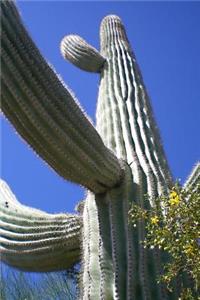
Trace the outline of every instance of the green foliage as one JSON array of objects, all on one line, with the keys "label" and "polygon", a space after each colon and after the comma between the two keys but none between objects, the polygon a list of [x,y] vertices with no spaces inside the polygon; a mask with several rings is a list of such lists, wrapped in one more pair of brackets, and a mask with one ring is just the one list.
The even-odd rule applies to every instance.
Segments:
[{"label": "green foliage", "polygon": [[158,278],[158,282],[164,282],[169,290],[173,292],[174,286],[174,280],[176,280],[180,288],[180,299],[196,299],[197,295],[200,290],[200,213],[200,185],[199,183],[195,189],[182,189],[178,184],[170,191],[169,195],[160,197],[154,202],[156,203],[155,207],[148,210],[135,204],[133,204],[129,212],[130,221],[135,227],[139,219],[145,220],[146,226],[146,233],[145,240],[141,242],[145,248],[155,249],[156,248],[162,250],[169,255],[169,259],[164,265],[164,273]]}]

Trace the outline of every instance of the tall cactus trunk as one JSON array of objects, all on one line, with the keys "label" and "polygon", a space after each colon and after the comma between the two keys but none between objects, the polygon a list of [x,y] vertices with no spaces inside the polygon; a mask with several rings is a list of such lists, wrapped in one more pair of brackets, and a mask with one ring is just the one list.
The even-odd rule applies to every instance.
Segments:
[{"label": "tall cactus trunk", "polygon": [[123,159],[124,163],[125,176],[123,182],[117,187],[101,195],[89,195],[86,201],[83,218],[84,233],[83,250],[84,267],[83,272],[83,299],[168,299],[167,291],[161,284],[157,286],[156,279],[161,273],[161,260],[160,253],[156,250],[150,250],[144,249],[141,243],[145,236],[145,223],[141,220],[135,229],[131,228],[128,223],[128,209],[134,201],[144,208],[144,195],[149,194],[149,206],[154,204],[154,200],[158,195],[167,191],[172,182],[171,176],[160,140],[158,131],[152,116],[152,112],[142,79],[125,33],[121,20],[115,16],[108,16],[102,21],[100,33],[101,43],[101,55],[107,59],[101,72],[101,74],[97,111],[97,129],[107,147],[114,151],[119,159]]}]

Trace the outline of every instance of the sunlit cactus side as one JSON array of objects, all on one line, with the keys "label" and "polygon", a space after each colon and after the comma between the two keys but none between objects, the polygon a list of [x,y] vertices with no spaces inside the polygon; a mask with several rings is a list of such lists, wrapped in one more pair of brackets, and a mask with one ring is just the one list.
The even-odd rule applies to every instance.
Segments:
[{"label": "sunlit cactus side", "polygon": [[[124,27],[120,19],[116,16],[107,16],[102,22],[100,30],[101,56],[107,58],[101,70],[101,77],[97,107],[97,129],[107,147],[113,150],[117,157],[127,162],[130,167],[127,167],[125,174],[129,173],[129,179],[132,183],[126,191],[126,196],[122,196],[124,204],[116,199],[120,196],[112,192],[112,198],[109,192],[104,196],[104,202],[110,203],[104,206],[104,212],[99,220],[100,240],[99,245],[104,237],[100,226],[107,220],[106,236],[110,235],[110,241],[111,261],[109,261],[107,252],[102,254],[99,248],[97,252],[95,263],[99,262],[95,269],[95,277],[99,272],[100,284],[103,280],[104,270],[102,262],[107,255],[107,263],[114,271],[112,279],[106,280],[107,294],[105,292],[105,285],[98,286],[101,296],[107,299],[114,293],[114,298],[120,299],[133,297],[163,299],[168,296],[163,286],[156,286],[155,279],[161,272],[161,257],[157,251],[146,251],[138,240],[143,240],[145,235],[144,222],[138,223],[138,228],[132,232],[127,225],[127,208],[131,200],[143,205],[144,195],[148,193],[152,206],[154,198],[161,194],[167,192],[172,183],[172,179],[160,140],[159,133],[152,115],[152,111],[139,70],[126,35]],[[85,263],[88,269],[84,268],[83,286],[87,287],[90,278],[91,291],[97,292],[96,288],[92,289],[95,280],[92,269],[90,274],[88,265],[94,254],[87,246]],[[60,45],[64,57],[74,63],[70,55],[72,53],[70,40],[72,36],[66,36]],[[81,68],[83,59],[80,55],[76,57],[75,65]],[[80,38],[77,38],[74,42],[74,53],[78,52]],[[88,217],[91,198],[86,200],[85,208]],[[85,288],[84,294],[86,300],[90,295],[90,290]],[[92,47],[85,43],[84,55],[88,50]],[[97,212],[102,212],[96,199]],[[115,287],[114,291],[110,294],[113,282]],[[123,184],[119,187],[121,192]],[[107,287],[110,281],[110,288]],[[115,236],[116,232],[120,235]],[[117,222],[115,218],[117,214]]]},{"label": "sunlit cactus side", "polygon": [[[83,70],[100,73],[100,83],[96,116],[96,130],[93,126],[70,91],[60,80],[41,55],[24,28],[13,1],[5,1],[1,3],[2,9],[2,70],[1,75],[2,89],[1,100],[2,110],[17,131],[40,156],[62,177],[82,185],[88,189],[83,210],[79,215],[50,215],[19,204],[4,182],[1,186],[1,212],[3,216],[1,226],[2,260],[15,267],[32,271],[48,271],[66,268],[79,261],[81,252],[82,268],[82,279],[80,285],[80,299],[131,299],[177,299],[176,295],[168,292],[164,286],[156,284],[156,277],[162,273],[162,255],[157,251],[145,250],[140,242],[145,238],[145,225],[143,221],[139,222],[135,228],[130,227],[128,220],[128,211],[132,201],[144,206],[144,196],[148,194],[148,207],[155,205],[154,200],[157,196],[168,192],[173,183],[151,107],[142,78],[123,25],[119,17],[112,15],[103,19],[100,30],[100,52],[76,35],[66,36],[61,43],[61,51],[64,57]],[[38,255],[37,265],[34,260],[37,251]],[[49,254],[52,258],[52,263],[48,262]],[[50,230],[45,229],[48,223]]]},{"label": "sunlit cactus side", "polygon": [[49,214],[42,211],[25,206],[20,204],[6,183],[1,180],[0,183],[0,223],[1,245],[1,259],[5,262],[13,266],[24,270],[42,272],[65,269],[71,266],[75,262],[80,259],[81,253],[80,245],[82,225],[82,221],[81,216],[69,214]]},{"label": "sunlit cactus side", "polygon": [[2,91],[1,98],[3,111],[17,130],[35,151],[59,174],[66,179],[76,182],[85,186],[94,192],[103,192],[108,188],[119,182],[121,176],[119,163],[115,157],[104,145],[99,135],[86,116],[71,93],[60,81],[54,72],[46,62],[28,35],[20,20],[18,13],[12,2],[8,1],[2,1],[1,6],[2,11],[1,18],[1,33],[2,37],[1,44],[1,83]]},{"label": "sunlit cactus side", "polygon": [[99,73],[104,65],[105,59],[96,49],[87,43],[87,42],[77,35],[69,35],[62,39],[62,41],[60,47],[64,58],[71,61],[73,64],[86,71],[91,72]]},{"label": "sunlit cactus side", "polygon": [[186,181],[183,186],[183,187],[186,191],[189,190],[192,192],[193,190],[193,192],[197,190],[197,189],[200,184],[200,162],[197,162],[193,169],[192,169],[191,173],[188,177]]}]

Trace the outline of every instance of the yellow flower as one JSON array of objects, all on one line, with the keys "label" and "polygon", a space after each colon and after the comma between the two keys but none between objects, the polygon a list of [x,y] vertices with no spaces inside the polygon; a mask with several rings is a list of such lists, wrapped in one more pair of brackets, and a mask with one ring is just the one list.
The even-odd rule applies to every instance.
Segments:
[{"label": "yellow flower", "polygon": [[157,225],[159,221],[159,218],[156,216],[152,217],[151,218],[151,223],[155,225]]},{"label": "yellow flower", "polygon": [[180,201],[180,198],[178,194],[176,193],[178,192],[173,191],[170,193],[169,200],[170,205],[178,205]]},{"label": "yellow flower", "polygon": [[171,191],[170,194],[170,198],[173,198],[177,196],[177,192],[175,191]]},{"label": "yellow flower", "polygon": [[188,246],[187,244],[184,248],[184,252],[188,255],[193,255],[194,253],[194,248],[190,243]]}]

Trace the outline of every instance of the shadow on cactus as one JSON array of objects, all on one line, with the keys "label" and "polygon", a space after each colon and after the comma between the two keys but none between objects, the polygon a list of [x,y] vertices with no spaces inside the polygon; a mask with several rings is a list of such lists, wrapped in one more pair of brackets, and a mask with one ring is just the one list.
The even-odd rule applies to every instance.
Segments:
[{"label": "shadow on cactus", "polygon": [[2,1],[2,69],[1,76],[2,92],[1,99],[2,111],[25,141],[63,178],[82,185],[87,189],[87,196],[79,214],[59,214],[53,215],[21,205],[12,193],[6,183],[1,182],[1,258],[6,263],[20,269],[39,272],[66,269],[81,260],[82,266],[80,288],[80,299],[177,299],[176,292],[170,294],[164,285],[155,283],[157,276],[162,273],[162,254],[156,249],[152,251],[144,249],[140,242],[145,236],[145,225],[143,221],[135,229],[128,225],[128,211],[133,202],[144,208],[144,195],[148,193],[149,201],[145,204],[147,209],[155,205],[155,199],[162,194],[167,194],[173,182],[153,115],[149,99],[134,55],[129,44],[123,24],[119,17],[111,15],[104,18],[100,27],[100,53],[77,35],[66,36],[61,43],[61,51],[64,57],[78,67],[89,72],[96,72],[100,74],[100,82],[96,116],[96,129],[91,123],[70,91],[60,81],[55,73],[43,58],[24,27],[13,1]]}]

